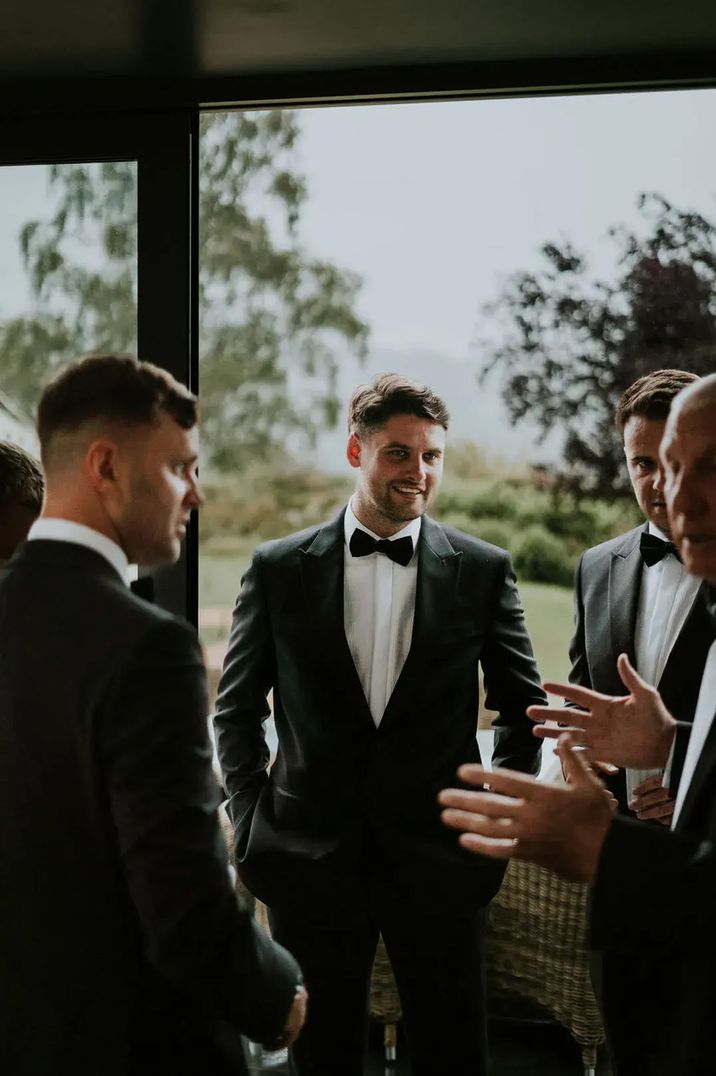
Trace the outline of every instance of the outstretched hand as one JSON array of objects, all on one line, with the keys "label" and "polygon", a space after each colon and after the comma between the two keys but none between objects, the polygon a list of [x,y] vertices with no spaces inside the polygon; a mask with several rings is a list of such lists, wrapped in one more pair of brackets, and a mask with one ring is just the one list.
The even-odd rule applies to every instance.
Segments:
[{"label": "outstretched hand", "polygon": [[439,796],[444,824],[460,831],[460,843],[470,851],[503,860],[515,858],[528,860],[555,871],[570,880],[591,882],[595,877],[601,849],[613,815],[613,801],[569,733],[560,737],[558,752],[568,779],[566,786],[543,784],[528,776],[507,770],[488,771],[477,765],[463,765],[457,773],[461,780],[477,786],[489,785],[489,791],[446,789]]},{"label": "outstretched hand", "polygon": [[666,709],[658,692],[639,676],[625,654],[620,654],[617,664],[619,675],[630,694],[623,696],[611,696],[571,684],[545,683],[544,687],[550,693],[559,695],[580,707],[580,711],[568,711],[573,724],[566,729],[564,723],[566,712],[562,706],[530,706],[527,711],[529,717],[536,722],[550,720],[562,723],[562,728],[539,725],[532,731],[541,739],[557,738],[565,731],[570,732],[575,743],[585,750],[590,760],[600,760],[622,767],[652,768],[665,766],[670,750],[676,722]]}]

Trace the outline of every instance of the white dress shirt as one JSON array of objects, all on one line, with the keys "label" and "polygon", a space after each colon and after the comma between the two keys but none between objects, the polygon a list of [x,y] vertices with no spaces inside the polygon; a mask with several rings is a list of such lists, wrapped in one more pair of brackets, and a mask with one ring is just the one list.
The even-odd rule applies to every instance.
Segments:
[{"label": "white dress shirt", "polygon": [[708,653],[700,688],[695,715],[678,790],[672,821],[672,828],[676,825],[681,809],[705,742],[711,728],[716,711],[716,642],[713,642]]},{"label": "white dress shirt", "polygon": [[[643,564],[635,628],[635,654],[637,671],[652,686],[658,686],[673,646],[689,615],[701,583],[699,579],[686,573],[682,563],[670,552],[654,565]],[[662,774],[662,770],[627,769],[626,773],[627,793],[631,798],[633,789],[651,775]],[[664,541],[669,540],[654,524],[648,523],[648,532]]]},{"label": "white dress shirt", "polygon": [[419,516],[389,540],[395,540],[408,536],[413,541],[413,557],[407,566],[399,565],[380,552],[354,558],[349,549],[350,538],[356,529],[361,529],[375,539],[380,538],[358,521],[349,502],[345,513],[344,586],[344,624],[347,641],[375,724],[379,725],[410,649],[414,618],[418,562],[417,545],[421,524]]},{"label": "white dress shirt", "polygon": [[117,543],[94,529],[73,521],[57,518],[40,518],[32,526],[27,536],[28,541],[40,539],[73,543],[89,548],[103,557],[116,571],[124,583],[128,586],[128,561],[126,555]]}]

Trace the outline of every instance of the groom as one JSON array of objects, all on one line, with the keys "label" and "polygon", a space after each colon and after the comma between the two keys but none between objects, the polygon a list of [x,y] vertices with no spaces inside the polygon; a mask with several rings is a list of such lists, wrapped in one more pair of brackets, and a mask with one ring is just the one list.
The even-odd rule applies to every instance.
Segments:
[{"label": "groom", "polygon": [[[496,710],[494,764],[535,774],[540,757],[525,710],[544,700],[508,553],[438,523],[426,515],[441,482],[448,416],[444,403],[429,389],[392,373],[356,390],[350,403],[347,459],[357,473],[356,493],[334,521],[258,547],[239,594],[215,715],[217,741],[235,834],[235,860],[244,883],[267,904],[274,937],[291,948],[301,963],[312,1000],[305,1030],[291,1054],[296,1074],[361,1076],[369,979],[379,931],[384,938],[400,992],[413,1074],[423,1076],[452,1071],[486,1072],[483,971],[484,908],[500,886],[502,867],[461,850],[442,826],[434,802],[438,791],[464,759],[479,760],[476,733],[479,695],[478,665],[484,670],[488,707]],[[271,771],[263,727],[271,690],[279,747]]]}]

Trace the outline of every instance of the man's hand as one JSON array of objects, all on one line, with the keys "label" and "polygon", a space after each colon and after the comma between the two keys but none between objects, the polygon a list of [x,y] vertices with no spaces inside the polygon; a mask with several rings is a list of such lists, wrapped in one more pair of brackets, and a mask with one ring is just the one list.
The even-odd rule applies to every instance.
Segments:
[{"label": "man's hand", "polygon": [[307,991],[302,986],[296,993],[290,1010],[285,1028],[280,1038],[274,1048],[289,1047],[296,1041],[306,1019],[308,996]]},{"label": "man's hand", "polygon": [[668,789],[662,786],[663,776],[655,775],[648,778],[633,789],[632,797],[628,804],[629,808],[634,811],[639,819],[646,820],[655,820],[666,826],[670,825],[674,810],[675,802]]},{"label": "man's hand", "polygon": [[592,882],[595,876],[602,846],[613,815],[613,808],[605,790],[569,734],[560,737],[558,753],[570,783],[563,787],[538,783],[534,778],[508,770],[498,769],[490,772],[478,765],[463,765],[457,773],[463,781],[480,786],[489,782],[490,792],[475,792],[453,789],[443,790],[439,796],[443,822],[461,832],[460,843],[470,851],[503,860],[512,858],[525,859],[555,871],[570,880]]},{"label": "man's hand", "polygon": [[[619,674],[630,694],[624,697],[610,696],[588,689],[567,684],[544,683],[545,690],[563,697],[581,707],[580,711],[569,711],[575,724],[567,729],[572,735],[576,744],[584,748],[590,760],[597,759],[622,767],[648,768],[665,766],[671,748],[676,722],[666,709],[657,691],[643,680],[634,669],[625,654],[620,654],[617,664]],[[565,709],[555,706],[530,706],[527,711],[529,717],[538,722],[548,720],[564,722]],[[565,729],[540,724],[532,731],[541,739],[558,738]]]}]

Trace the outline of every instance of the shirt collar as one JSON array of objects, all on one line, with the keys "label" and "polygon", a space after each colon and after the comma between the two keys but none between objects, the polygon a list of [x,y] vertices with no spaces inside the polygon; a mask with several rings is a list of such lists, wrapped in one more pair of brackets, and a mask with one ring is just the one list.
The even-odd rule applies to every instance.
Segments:
[{"label": "shirt collar", "polygon": [[128,586],[128,561],[124,552],[116,542],[94,529],[67,519],[42,517],[32,525],[26,540],[43,540],[62,541],[77,544],[90,549],[102,556],[116,571],[124,583]]},{"label": "shirt collar", "polygon": [[[360,528],[376,540],[380,540],[380,536],[371,531],[359,521],[354,512],[351,500],[346,507],[344,519],[344,526],[345,542],[348,548],[353,532]],[[422,518],[419,516],[412,520],[402,529],[387,540],[391,541],[410,536],[413,544],[413,552],[415,552],[421,529]]]},{"label": "shirt collar", "polygon": [[647,528],[647,532],[652,535],[660,539],[665,542],[670,540],[664,532],[660,530],[657,526],[650,521],[648,521]]}]

